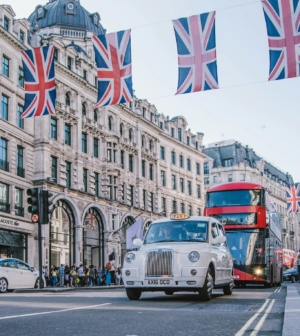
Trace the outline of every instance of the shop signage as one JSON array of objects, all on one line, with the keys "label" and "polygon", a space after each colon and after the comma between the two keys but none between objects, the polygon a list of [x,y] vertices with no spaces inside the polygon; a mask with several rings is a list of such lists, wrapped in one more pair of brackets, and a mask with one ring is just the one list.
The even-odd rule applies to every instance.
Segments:
[{"label": "shop signage", "polygon": [[18,226],[20,225],[17,221],[9,219],[3,218],[0,217],[0,224],[12,225],[13,226]]}]

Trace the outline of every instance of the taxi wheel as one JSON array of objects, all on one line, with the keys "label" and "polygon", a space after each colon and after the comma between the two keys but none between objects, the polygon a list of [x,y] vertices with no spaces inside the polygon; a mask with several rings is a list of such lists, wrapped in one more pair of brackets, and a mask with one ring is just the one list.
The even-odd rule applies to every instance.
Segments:
[{"label": "taxi wheel", "polygon": [[[39,278],[37,278],[35,283],[34,288],[39,289],[40,288],[39,283]],[[45,287],[45,282],[44,285],[43,287]]]},{"label": "taxi wheel", "polygon": [[171,291],[168,290],[164,292],[166,296],[167,295],[173,295],[174,293],[175,292]]},{"label": "taxi wheel", "polygon": [[139,300],[140,297],[142,292],[141,291],[140,289],[130,288],[126,288],[126,293],[129,300]]},{"label": "taxi wheel", "polygon": [[296,279],[294,275],[291,277],[291,282],[294,283],[296,282]]},{"label": "taxi wheel", "polygon": [[8,288],[8,285],[6,279],[2,278],[0,278],[0,293],[4,293],[7,292]]},{"label": "taxi wheel", "polygon": [[199,293],[200,295],[200,299],[204,301],[210,301],[211,297],[212,297],[213,281],[212,273],[210,268],[208,268],[206,279],[203,287],[200,291]]},{"label": "taxi wheel", "polygon": [[223,291],[224,295],[232,295],[233,289],[234,284],[232,283],[230,283],[230,284],[224,287],[223,286]]}]

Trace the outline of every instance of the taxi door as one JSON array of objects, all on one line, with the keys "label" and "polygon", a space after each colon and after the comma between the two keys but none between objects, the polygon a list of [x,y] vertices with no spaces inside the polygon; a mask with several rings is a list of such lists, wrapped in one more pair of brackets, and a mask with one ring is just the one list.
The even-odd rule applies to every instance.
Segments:
[{"label": "taxi door", "polygon": [[3,261],[2,272],[5,278],[7,279],[8,283],[8,289],[13,289],[17,287],[18,280],[19,274],[18,276],[18,271],[16,267],[15,261],[12,259],[7,259]]},{"label": "taxi door", "polygon": [[[227,241],[224,243],[220,244],[220,248],[222,255],[222,266],[224,271],[223,272],[223,278],[226,282],[231,281],[232,281],[232,275],[231,260],[231,256],[228,248]],[[219,234],[220,236],[224,236],[226,237],[225,231],[222,225],[220,224],[218,224]]]},{"label": "taxi door", "polygon": [[19,273],[19,281],[18,286],[21,288],[34,288],[35,283],[36,279],[36,275],[32,272],[30,266],[25,263],[21,261],[17,261],[17,266]]}]

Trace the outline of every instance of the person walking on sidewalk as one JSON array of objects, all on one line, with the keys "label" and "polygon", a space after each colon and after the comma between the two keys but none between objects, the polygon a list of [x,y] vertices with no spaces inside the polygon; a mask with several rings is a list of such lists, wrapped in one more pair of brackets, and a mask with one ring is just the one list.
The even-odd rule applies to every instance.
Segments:
[{"label": "person walking on sidewalk", "polygon": [[60,266],[58,270],[59,274],[60,282],[60,287],[64,287],[64,280],[65,272],[65,268],[63,264],[61,264],[61,268]]},{"label": "person walking on sidewalk", "polygon": [[300,254],[299,252],[296,263],[298,270],[298,281],[300,284]]}]

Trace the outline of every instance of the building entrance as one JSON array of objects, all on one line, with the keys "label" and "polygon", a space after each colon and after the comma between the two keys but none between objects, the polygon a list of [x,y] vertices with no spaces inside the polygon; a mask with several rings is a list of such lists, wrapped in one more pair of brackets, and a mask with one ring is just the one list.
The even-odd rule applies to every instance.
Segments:
[{"label": "building entrance", "polygon": [[27,236],[24,234],[16,232],[1,230],[0,231],[0,258],[16,258],[22,260],[26,262],[27,260]]}]

